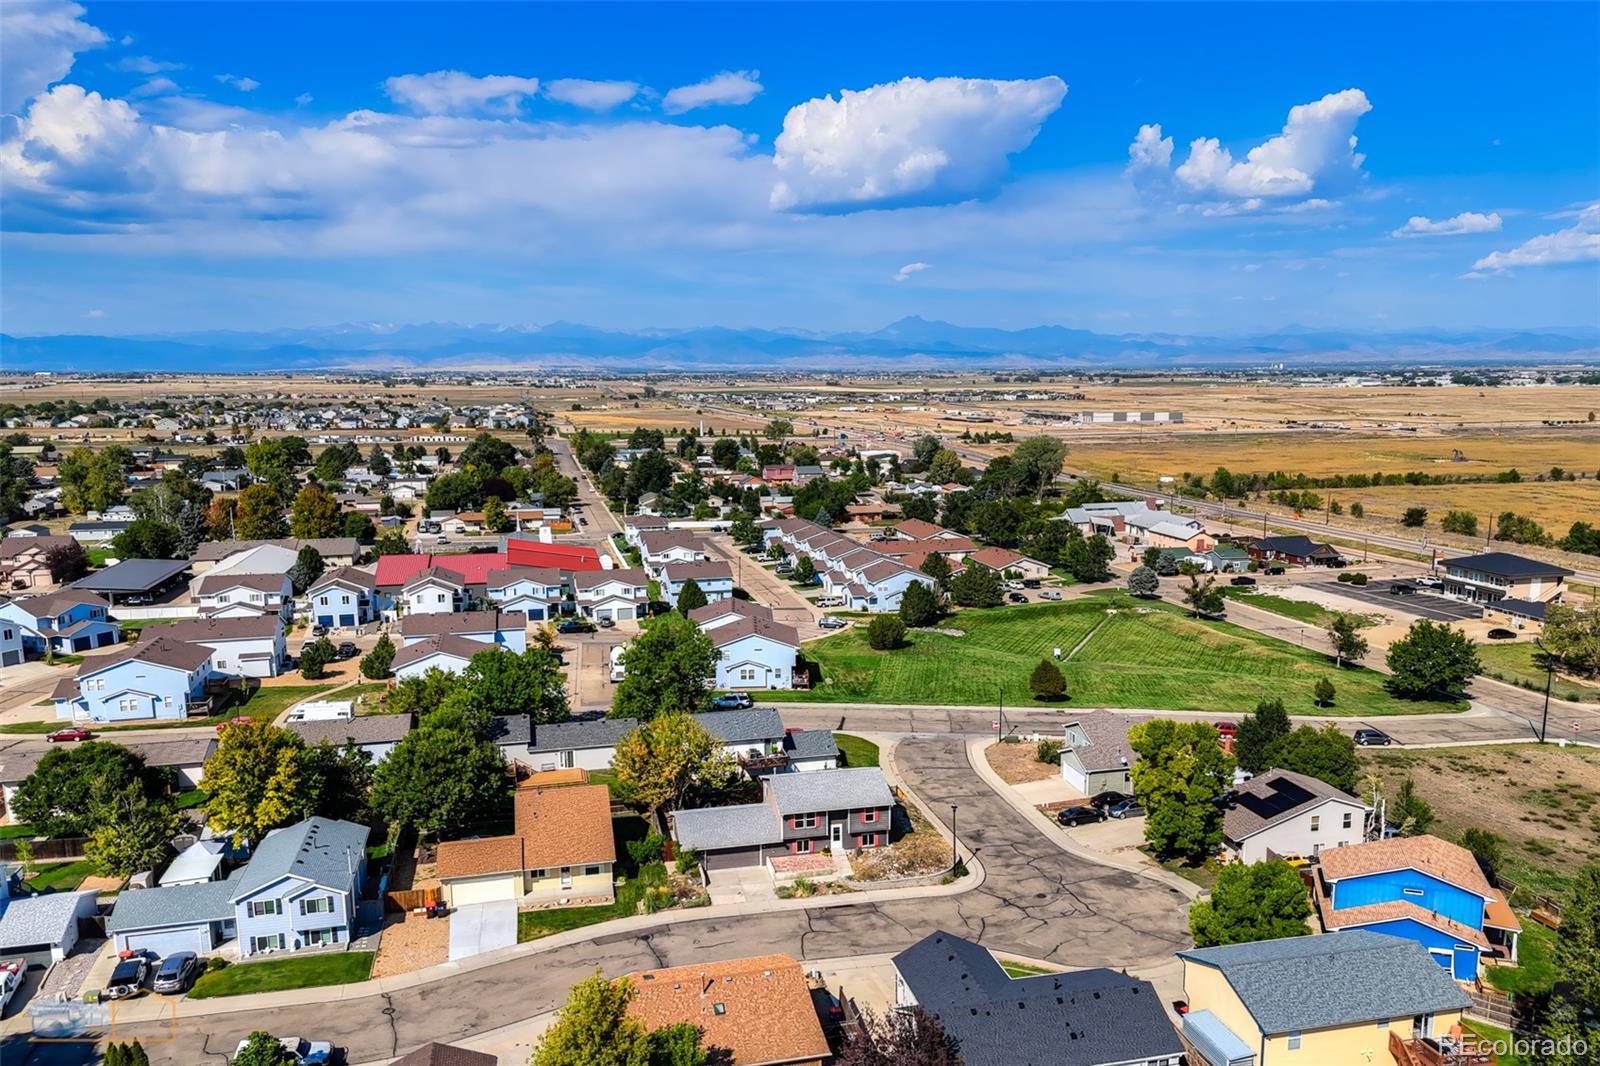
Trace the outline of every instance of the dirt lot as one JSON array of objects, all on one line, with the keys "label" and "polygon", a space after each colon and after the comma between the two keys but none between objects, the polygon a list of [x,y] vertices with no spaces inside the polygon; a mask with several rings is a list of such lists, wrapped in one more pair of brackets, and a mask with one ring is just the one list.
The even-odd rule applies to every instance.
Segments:
[{"label": "dirt lot", "polygon": [[380,978],[410,972],[448,960],[449,936],[449,919],[428,919],[422,916],[394,914],[387,916],[379,950],[373,965],[372,978]]},{"label": "dirt lot", "polygon": [[1507,876],[1542,892],[1557,887],[1585,862],[1600,860],[1600,750],[1572,747],[1511,745],[1406,751],[1394,749],[1361,749],[1365,768],[1382,778],[1386,793],[1392,797],[1408,773],[1414,778],[1418,792],[1432,807],[1435,817],[1432,833],[1453,840],[1469,825],[1495,831],[1507,839]]},{"label": "dirt lot", "polygon": [[1040,762],[1036,757],[1036,744],[1027,742],[1013,743],[995,743],[985,748],[985,756],[991,767],[1008,784],[1018,784],[1049,779],[1060,776],[1060,765]]},{"label": "dirt lot", "polygon": [[853,874],[857,880],[866,881],[911,877],[935,873],[949,868],[951,860],[950,845],[932,826],[915,806],[908,804],[903,808],[909,818],[909,831],[889,846],[861,851],[850,858]]}]

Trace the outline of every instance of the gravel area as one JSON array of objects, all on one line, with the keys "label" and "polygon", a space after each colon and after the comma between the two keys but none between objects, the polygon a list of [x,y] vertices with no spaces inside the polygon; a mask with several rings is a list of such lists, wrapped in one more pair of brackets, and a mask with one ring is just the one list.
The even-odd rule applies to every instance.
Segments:
[{"label": "gravel area", "polygon": [[37,1001],[47,1001],[63,994],[70,999],[76,999],[105,942],[105,939],[80,939],[74,946],[73,953],[51,969],[35,996]]},{"label": "gravel area", "polygon": [[414,971],[449,960],[449,919],[429,919],[421,915],[404,914],[388,916],[372,971],[372,978],[386,977]]}]

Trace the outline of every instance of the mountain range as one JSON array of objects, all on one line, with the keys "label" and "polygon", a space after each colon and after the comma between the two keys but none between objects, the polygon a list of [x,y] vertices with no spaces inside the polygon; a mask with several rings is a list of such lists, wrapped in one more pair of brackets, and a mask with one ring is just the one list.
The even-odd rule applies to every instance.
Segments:
[{"label": "mountain range", "polygon": [[1297,326],[1233,337],[1166,333],[1107,334],[1051,324],[1016,330],[959,325],[911,316],[869,333],[716,327],[622,331],[559,321],[541,326],[464,325],[449,323],[390,325],[367,323],[260,331],[212,331],[121,336],[59,334],[39,336],[0,335],[0,368],[10,371],[105,372],[250,372],[308,370],[571,369],[628,370],[804,370],[850,360],[850,369],[1066,368],[1071,369],[1153,369],[1250,367],[1278,363],[1300,367],[1561,362],[1588,362],[1600,357],[1600,326],[1459,330],[1426,328],[1386,331],[1319,329]]}]

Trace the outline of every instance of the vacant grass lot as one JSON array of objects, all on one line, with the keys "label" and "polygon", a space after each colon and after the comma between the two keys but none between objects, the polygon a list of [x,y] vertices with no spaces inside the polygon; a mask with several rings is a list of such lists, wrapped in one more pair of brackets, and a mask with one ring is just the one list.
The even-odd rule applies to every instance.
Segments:
[{"label": "vacant grass lot", "polygon": [[236,964],[204,974],[197,980],[188,995],[192,1000],[291,989],[311,988],[360,982],[369,979],[374,956],[373,952],[343,952]]},{"label": "vacant grass lot", "polygon": [[1331,622],[1336,613],[1317,604],[1254,591],[1249,589],[1229,586],[1223,589],[1225,596],[1229,599],[1315,626],[1322,627]]},{"label": "vacant grass lot", "polygon": [[1312,688],[1317,678],[1330,677],[1337,689],[1334,706],[1318,713],[1355,716],[1433,713],[1457,709],[1448,703],[1397,701],[1383,688],[1381,675],[1367,669],[1337,669],[1327,657],[1227,623],[1195,620],[1173,605],[1096,595],[1068,602],[960,612],[941,625],[965,633],[961,637],[917,630],[908,636],[907,646],[888,652],[870,650],[863,631],[852,630],[807,644],[805,653],[821,665],[823,682],[812,691],[773,693],[773,699],[836,702],[990,705],[1003,686],[1007,704],[1032,704],[1028,677],[1039,661],[1061,648],[1071,705],[1242,712],[1264,698],[1283,698],[1291,713],[1314,713]]},{"label": "vacant grass lot", "polygon": [[[1477,648],[1483,675],[1542,692],[1546,683],[1546,672],[1538,648],[1530,642],[1482,644]],[[1551,681],[1551,694],[1554,698],[1573,701],[1600,701],[1600,685],[1583,683],[1558,674]]]}]

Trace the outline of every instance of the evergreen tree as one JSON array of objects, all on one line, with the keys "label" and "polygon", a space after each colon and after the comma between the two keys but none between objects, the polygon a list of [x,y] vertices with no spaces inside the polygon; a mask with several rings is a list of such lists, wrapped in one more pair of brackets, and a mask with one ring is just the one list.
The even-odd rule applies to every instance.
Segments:
[{"label": "evergreen tree", "polygon": [[1066,695],[1066,685],[1064,675],[1056,663],[1049,659],[1042,659],[1030,674],[1029,687],[1036,699],[1043,701],[1058,701]]},{"label": "evergreen tree", "polygon": [[706,595],[696,580],[691,578],[684,583],[679,592],[676,606],[678,611],[686,617],[693,611],[708,604]]},{"label": "evergreen tree", "polygon": [[938,600],[933,591],[924,583],[917,581],[908,585],[902,597],[898,612],[901,619],[908,627],[916,628],[930,625],[938,619],[940,612]]}]

